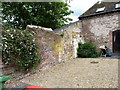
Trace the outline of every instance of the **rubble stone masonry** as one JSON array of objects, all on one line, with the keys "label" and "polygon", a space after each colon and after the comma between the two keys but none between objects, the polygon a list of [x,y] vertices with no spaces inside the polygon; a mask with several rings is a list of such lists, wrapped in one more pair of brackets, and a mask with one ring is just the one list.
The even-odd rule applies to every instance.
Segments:
[{"label": "rubble stone masonry", "polygon": [[49,66],[53,65],[60,62],[64,62],[64,61],[72,59],[77,57],[77,52],[78,44],[79,42],[83,43],[87,42],[91,42],[96,45],[96,46],[99,52],[99,48],[101,45],[105,45],[112,50],[113,50],[113,46],[112,41],[113,43],[113,37],[112,33],[117,30],[120,30],[119,24],[119,17],[120,13],[118,11],[117,13],[113,13],[105,14],[97,16],[91,17],[82,18],[82,19],[78,21],[68,25],[54,30],[46,28],[45,28],[38,26],[29,26],[28,24],[27,29],[33,30],[36,34],[35,33],[36,41],[40,49],[39,51],[39,55],[40,55],[42,59],[41,68],[48,65]]}]

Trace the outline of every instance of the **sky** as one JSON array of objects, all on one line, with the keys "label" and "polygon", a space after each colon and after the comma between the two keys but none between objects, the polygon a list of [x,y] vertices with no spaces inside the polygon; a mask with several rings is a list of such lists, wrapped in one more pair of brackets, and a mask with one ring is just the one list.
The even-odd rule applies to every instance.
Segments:
[{"label": "sky", "polygon": [[89,9],[91,7],[97,2],[101,0],[71,0],[70,3],[67,3],[70,5],[69,9],[75,12],[67,17],[69,17],[73,19],[73,21],[69,22],[69,23],[73,22],[78,21],[78,17],[83,13]]}]

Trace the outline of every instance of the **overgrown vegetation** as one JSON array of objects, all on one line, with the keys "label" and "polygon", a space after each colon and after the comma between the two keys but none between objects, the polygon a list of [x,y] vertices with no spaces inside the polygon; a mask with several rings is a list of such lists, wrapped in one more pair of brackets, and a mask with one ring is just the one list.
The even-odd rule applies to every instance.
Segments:
[{"label": "overgrown vegetation", "polygon": [[78,43],[77,55],[79,59],[80,57],[83,58],[94,58],[98,57],[98,55],[95,45],[91,44],[93,43],[88,42],[83,44],[82,43]]},{"label": "overgrown vegetation", "polygon": [[38,53],[38,48],[35,42],[35,39],[33,35],[34,35],[34,32],[27,30],[21,30],[13,29],[9,29],[7,30],[3,30],[2,34],[3,34],[2,42],[3,46],[3,50],[2,48],[3,54],[2,52],[3,56],[3,61],[5,64],[14,65],[15,65],[17,70],[27,70],[32,69],[32,68],[37,66],[40,61],[40,59]]}]

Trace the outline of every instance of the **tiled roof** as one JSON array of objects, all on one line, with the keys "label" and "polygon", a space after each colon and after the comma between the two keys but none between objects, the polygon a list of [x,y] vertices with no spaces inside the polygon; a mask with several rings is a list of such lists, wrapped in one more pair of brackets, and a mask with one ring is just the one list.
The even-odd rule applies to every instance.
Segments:
[{"label": "tiled roof", "polygon": [[[93,6],[80,16],[79,15],[79,19],[86,17],[94,16],[107,13],[116,12],[120,12],[120,6],[119,8],[120,4],[119,6],[120,2],[120,1],[118,2],[98,2],[95,4]],[[116,4],[119,4],[117,6],[119,7],[117,8],[116,9]]]}]

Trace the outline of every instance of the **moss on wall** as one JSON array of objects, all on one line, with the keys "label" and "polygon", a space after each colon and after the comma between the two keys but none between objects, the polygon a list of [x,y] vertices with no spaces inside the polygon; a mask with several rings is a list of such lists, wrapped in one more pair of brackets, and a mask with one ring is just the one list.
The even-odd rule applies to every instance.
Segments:
[{"label": "moss on wall", "polygon": [[74,53],[70,52],[66,54],[66,60],[70,60],[73,55],[73,54]]}]

